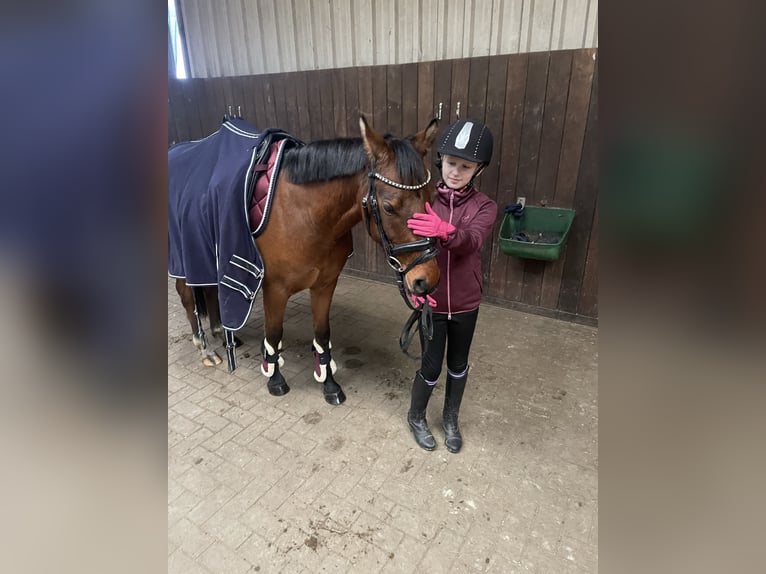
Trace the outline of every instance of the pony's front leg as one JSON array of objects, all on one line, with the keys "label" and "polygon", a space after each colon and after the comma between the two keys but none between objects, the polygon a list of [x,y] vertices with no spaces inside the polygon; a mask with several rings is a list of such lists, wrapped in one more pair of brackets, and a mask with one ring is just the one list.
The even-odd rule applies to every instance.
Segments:
[{"label": "pony's front leg", "polygon": [[262,375],[269,377],[268,388],[270,395],[281,396],[287,394],[290,389],[280,371],[280,366],[284,365],[284,360],[280,355],[282,348],[283,322],[287,301],[289,297],[280,293],[275,293],[273,289],[264,289],[265,337],[263,341],[261,351],[263,359],[261,365]]},{"label": "pony's front leg", "polygon": [[322,382],[325,401],[332,405],[341,405],[347,398],[341,388],[332,375],[337,371],[337,366],[331,356],[331,349],[329,319],[329,313],[332,297],[335,287],[335,282],[330,286],[311,289],[311,298],[314,334],[313,346],[314,360],[314,377],[317,382]]}]

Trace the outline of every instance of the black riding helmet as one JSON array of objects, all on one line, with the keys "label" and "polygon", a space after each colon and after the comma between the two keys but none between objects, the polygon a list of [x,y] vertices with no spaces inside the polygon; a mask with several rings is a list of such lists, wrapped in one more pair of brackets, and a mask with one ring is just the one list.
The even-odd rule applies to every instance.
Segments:
[{"label": "black riding helmet", "polygon": [[483,123],[470,119],[460,119],[449,125],[440,139],[436,150],[438,154],[437,166],[441,167],[441,155],[450,155],[482,164],[480,168],[488,164],[491,159],[493,151],[493,138],[491,132]]}]

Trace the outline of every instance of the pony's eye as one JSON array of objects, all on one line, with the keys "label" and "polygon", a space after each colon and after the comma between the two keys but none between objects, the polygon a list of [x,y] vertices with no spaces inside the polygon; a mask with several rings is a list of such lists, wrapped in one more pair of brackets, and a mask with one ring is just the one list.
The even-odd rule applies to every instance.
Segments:
[{"label": "pony's eye", "polygon": [[390,203],[386,202],[383,203],[383,208],[386,213],[390,214],[394,214],[395,210]]}]

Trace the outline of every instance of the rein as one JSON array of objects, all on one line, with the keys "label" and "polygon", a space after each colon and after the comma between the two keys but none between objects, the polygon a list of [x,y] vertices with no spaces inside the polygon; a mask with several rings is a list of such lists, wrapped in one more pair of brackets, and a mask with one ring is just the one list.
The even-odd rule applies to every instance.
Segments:
[{"label": "rein", "polygon": [[[376,172],[373,167],[368,174],[369,185],[367,193],[362,200],[362,205],[367,231],[371,236],[371,224],[370,211],[377,227],[388,265],[397,273],[397,283],[401,296],[409,308],[413,311],[408,319],[400,336],[400,348],[409,357],[417,360],[423,357],[411,355],[408,350],[414,336],[413,326],[417,323],[422,336],[422,352],[426,352],[428,344],[433,335],[433,324],[431,307],[425,302],[421,309],[414,307],[407,296],[404,284],[404,275],[414,267],[436,257],[437,253],[435,238],[430,237],[406,243],[395,245],[390,241],[383,227],[375,189],[375,179],[395,188],[411,191],[422,189],[430,182],[431,174],[427,169],[427,177],[425,181],[416,185],[406,185],[391,180]],[[397,258],[397,254],[416,252],[421,252],[406,268]]]}]

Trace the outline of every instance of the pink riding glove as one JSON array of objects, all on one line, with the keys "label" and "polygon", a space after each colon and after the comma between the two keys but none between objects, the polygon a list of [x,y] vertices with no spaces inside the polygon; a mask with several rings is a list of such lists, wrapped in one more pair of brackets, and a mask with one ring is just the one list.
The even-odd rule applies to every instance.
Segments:
[{"label": "pink riding glove", "polygon": [[410,294],[413,304],[416,309],[423,305],[427,301],[429,306],[433,308],[437,306],[437,302],[429,295],[426,295],[426,297],[418,296],[414,294]]},{"label": "pink riding glove", "polygon": [[427,237],[437,237],[443,241],[447,240],[450,233],[454,232],[456,228],[448,222],[441,219],[432,209],[427,202],[425,205],[426,213],[414,213],[412,218],[407,221],[408,227],[417,235]]}]

